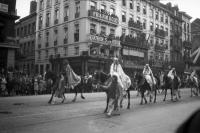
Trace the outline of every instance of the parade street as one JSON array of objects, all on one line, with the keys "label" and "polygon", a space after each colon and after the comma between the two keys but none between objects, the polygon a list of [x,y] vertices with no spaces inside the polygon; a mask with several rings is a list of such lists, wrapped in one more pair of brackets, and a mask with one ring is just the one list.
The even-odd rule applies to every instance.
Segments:
[{"label": "parade street", "polygon": [[72,103],[71,101],[74,95],[72,94],[65,94],[67,99],[64,104],[49,105],[47,102],[50,96],[50,95],[29,96],[7,97],[0,98],[0,133],[28,133],[26,132],[34,133],[112,133],[110,132],[119,133],[173,133],[181,123],[185,120],[196,110],[200,107],[200,97],[190,97],[190,89],[181,89],[182,98],[178,102],[174,102],[170,101],[170,95],[167,96],[167,101],[163,102],[163,95],[159,94],[156,104],[152,103],[144,105],[139,105],[140,101],[140,97],[137,97],[135,91],[131,91],[131,109],[127,110],[125,109],[127,102],[125,98],[123,109],[120,111],[120,115],[113,116],[110,118],[106,117],[103,113],[105,106],[105,93],[87,93],[83,95],[87,98],[85,100],[81,99],[79,94],[76,102]]}]

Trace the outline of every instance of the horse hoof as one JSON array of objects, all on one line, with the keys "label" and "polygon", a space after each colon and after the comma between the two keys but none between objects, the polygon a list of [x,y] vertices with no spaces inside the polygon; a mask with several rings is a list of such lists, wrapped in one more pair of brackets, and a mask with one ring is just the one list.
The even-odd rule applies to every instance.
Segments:
[{"label": "horse hoof", "polygon": [[127,109],[130,109],[130,106],[128,106]]},{"label": "horse hoof", "polygon": [[75,100],[75,99],[71,101],[73,102],[77,101]]},{"label": "horse hoof", "polygon": [[85,97],[83,96],[80,97],[83,99],[85,99]]}]

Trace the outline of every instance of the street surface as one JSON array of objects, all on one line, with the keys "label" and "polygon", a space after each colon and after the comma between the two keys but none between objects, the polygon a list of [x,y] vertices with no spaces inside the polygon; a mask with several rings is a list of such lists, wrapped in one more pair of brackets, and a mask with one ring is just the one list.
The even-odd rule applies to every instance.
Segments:
[{"label": "street surface", "polygon": [[167,101],[163,102],[163,95],[159,95],[156,104],[152,103],[144,105],[139,105],[140,101],[140,97],[136,97],[136,92],[134,91],[131,92],[131,109],[129,110],[126,109],[127,101],[125,98],[123,109],[119,112],[122,113],[118,116],[112,116],[111,118],[107,118],[103,112],[105,105],[105,93],[87,93],[83,95],[87,98],[83,101],[78,94],[77,101],[74,103],[70,102],[73,98],[74,94],[65,94],[66,100],[64,104],[49,105],[47,102],[49,99],[50,95],[29,96],[7,97],[0,98],[0,133],[113,133],[160,133],[173,133],[181,123],[185,120],[196,110],[200,107],[200,97],[190,97],[190,93],[189,89],[181,90],[182,97],[180,101],[176,102],[170,101],[170,95],[167,96]]}]

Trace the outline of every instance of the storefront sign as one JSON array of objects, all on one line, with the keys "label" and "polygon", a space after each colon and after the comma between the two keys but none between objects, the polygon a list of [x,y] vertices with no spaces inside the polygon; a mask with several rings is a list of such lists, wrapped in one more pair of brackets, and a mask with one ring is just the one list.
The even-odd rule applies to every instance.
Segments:
[{"label": "storefront sign", "polygon": [[140,57],[144,58],[144,52],[142,52],[130,49],[123,49],[123,55],[129,55],[133,56]]},{"label": "storefront sign", "polygon": [[7,14],[8,10],[8,5],[6,4],[0,3],[0,11],[2,12],[6,12]]},{"label": "storefront sign", "polygon": [[118,47],[120,47],[120,41],[118,40],[109,40],[107,39],[109,38],[95,35],[89,35],[89,39],[91,42],[95,42],[100,43],[104,45],[108,45]]}]

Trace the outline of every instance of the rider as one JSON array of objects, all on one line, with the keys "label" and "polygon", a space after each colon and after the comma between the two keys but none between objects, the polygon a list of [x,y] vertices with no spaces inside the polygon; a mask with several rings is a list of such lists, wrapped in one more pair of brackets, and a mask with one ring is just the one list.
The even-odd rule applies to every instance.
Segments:
[{"label": "rider", "polygon": [[176,77],[176,72],[175,68],[172,68],[169,72],[167,76],[173,80],[174,78],[175,75]]},{"label": "rider", "polygon": [[64,63],[64,68],[66,72],[68,82],[67,82],[69,87],[73,88],[72,89],[81,82],[81,77],[79,76],[74,72],[69,64],[68,60],[64,60],[63,65]]},{"label": "rider", "polygon": [[148,83],[149,83],[150,87],[151,87],[156,84],[155,77],[154,79],[153,73],[150,67],[149,68],[149,64],[147,64],[144,66],[143,73],[143,74]]},{"label": "rider", "polygon": [[196,72],[196,70],[193,70],[193,71],[190,76],[190,79],[196,83],[198,87],[198,80]]}]

